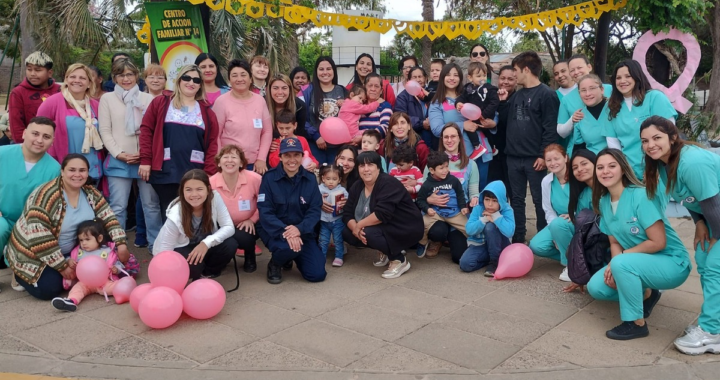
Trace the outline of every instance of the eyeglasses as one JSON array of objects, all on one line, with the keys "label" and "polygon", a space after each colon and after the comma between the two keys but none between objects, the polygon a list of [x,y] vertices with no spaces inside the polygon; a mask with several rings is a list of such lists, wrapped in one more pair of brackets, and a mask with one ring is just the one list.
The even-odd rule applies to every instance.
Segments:
[{"label": "eyeglasses", "polygon": [[157,80],[165,80],[167,79],[163,76],[150,76],[146,77],[146,80],[150,81]]},{"label": "eyeglasses", "polygon": [[188,75],[184,75],[180,77],[181,81],[187,82],[191,81],[196,84],[200,84],[202,82],[201,78],[197,77],[192,77]]},{"label": "eyeglasses", "polygon": [[133,73],[127,73],[125,74],[120,74],[116,75],[116,78],[121,79],[131,79],[135,77],[135,74]]},{"label": "eyeglasses", "polygon": [[401,69],[406,70],[408,70],[414,67],[415,66],[405,66]]},{"label": "eyeglasses", "polygon": [[472,52],[471,55],[474,58],[479,57],[477,56],[484,57],[488,54],[487,53],[483,51],[484,52]]},{"label": "eyeglasses", "polygon": [[593,86],[595,87],[589,87],[578,91],[582,94],[589,93],[597,90],[601,87],[597,86]]}]

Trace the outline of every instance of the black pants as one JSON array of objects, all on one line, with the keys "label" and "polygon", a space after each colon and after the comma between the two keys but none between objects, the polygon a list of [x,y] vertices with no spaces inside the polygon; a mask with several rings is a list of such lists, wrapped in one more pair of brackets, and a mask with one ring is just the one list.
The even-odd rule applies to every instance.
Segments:
[{"label": "black pants", "polygon": [[353,235],[351,230],[347,227],[343,229],[343,240],[351,246],[360,247],[368,247],[379,251],[388,256],[390,261],[396,260],[401,262],[405,262],[405,256],[400,251],[396,252],[392,251],[383,230],[382,225],[375,225],[364,228],[367,244],[363,244],[358,238]]},{"label": "black pants", "polygon": [[59,272],[52,268],[46,267],[43,271],[37,282],[33,285],[29,284],[19,277],[15,276],[18,283],[20,285],[32,296],[41,300],[50,300],[60,295],[64,290],[62,282],[63,278]]},{"label": "black pants", "polygon": [[256,255],[255,252],[255,245],[258,238],[257,230],[255,234],[251,234],[243,230],[235,228],[235,233],[232,239],[234,239],[237,244],[237,249],[242,249],[244,252],[244,257],[246,262],[255,262]]},{"label": "black pants", "polygon": [[166,214],[168,208],[170,204],[174,199],[178,197],[179,184],[152,184],[153,189],[155,190],[158,195],[160,206],[160,211],[162,223],[164,224],[167,218]]},{"label": "black pants", "polygon": [[[209,275],[219,274],[232,259],[235,254],[238,247],[237,243],[234,238],[229,238],[220,244],[209,249],[202,262],[194,265],[190,264],[190,278],[193,280],[199,279],[202,274]],[[174,250],[186,258],[198,244],[191,244],[187,246],[177,248]]]},{"label": "black pants", "polygon": [[[512,193],[511,190],[511,185],[508,176],[507,156],[501,152],[494,156],[492,161],[490,161],[488,173],[488,183],[492,182],[497,180],[502,181],[505,186],[507,195],[510,199]],[[480,189],[481,191],[484,189]]]},{"label": "black pants", "polygon": [[460,259],[467,248],[467,239],[461,231],[457,230],[452,230],[450,224],[443,222],[435,222],[428,232],[428,241],[443,243],[448,240],[450,248],[452,262],[459,263]]},{"label": "black pants", "polygon": [[511,203],[514,213],[516,227],[513,240],[516,241],[524,240],[526,236],[526,195],[528,183],[529,183],[531,195],[534,204],[536,215],[536,226],[538,231],[542,230],[547,224],[542,206],[542,179],[548,174],[545,169],[537,171],[533,167],[537,158],[507,156],[508,176],[512,190]]}]

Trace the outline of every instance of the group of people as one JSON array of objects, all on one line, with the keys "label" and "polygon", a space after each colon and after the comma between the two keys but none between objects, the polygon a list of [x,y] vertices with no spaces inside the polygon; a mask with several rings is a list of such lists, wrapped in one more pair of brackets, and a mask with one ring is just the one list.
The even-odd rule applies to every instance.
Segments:
[{"label": "group of people", "polygon": [[[126,54],[113,57],[110,89],[96,101],[91,69],[80,63],[69,66],[61,86],[52,80],[52,60],[40,51],[27,57],[26,80],[11,93],[10,127],[15,144],[0,148],[0,251],[13,273],[13,288],[52,302],[57,309],[74,311],[84,296],[95,292],[111,294],[113,281],[95,288],[76,282],[75,267],[84,256],[99,256],[106,260],[114,276],[133,275],[138,264],[127,248],[125,232],[129,195],[137,185],[139,218],[143,219],[152,254],[173,250],[188,258],[191,279],[217,277],[237,253],[244,254],[244,272],[256,272],[256,242],[259,237],[271,253],[266,280],[276,285],[295,264],[305,280],[318,283],[327,277],[326,258],[334,245],[333,267],[343,267],[347,245],[376,249],[373,265],[384,268],[382,278],[398,278],[412,267],[406,253],[414,249],[418,258],[435,258],[446,243],[452,260],[465,272],[480,270],[492,278],[502,251],[512,243],[526,243],[526,193],[529,185],[539,232],[528,243],[534,254],[555,259],[565,267],[578,213],[586,209],[598,216],[599,228],[609,241],[608,259],[587,283],[587,291],[596,299],[619,301],[622,324],[607,332],[608,338],[623,340],[648,336],[647,318],[663,292],[683,284],[691,269],[689,255],[664,214],[670,196],[686,205],[696,222],[696,259],[706,299],[697,325],[689,326],[675,344],[682,352],[695,354],[720,350],[720,261],[711,251],[720,232],[720,157],[682,140],[674,121],[677,116],[665,94],[652,88],[637,62],[628,59],[617,66],[608,85],[595,75],[586,57],[579,55],[553,66],[557,91],[540,82],[542,63],[536,52],[523,52],[496,73],[489,64],[489,50],[480,44],[473,46],[467,74],[456,64],[434,59],[428,73],[413,56],[401,59],[402,80],[394,85],[378,76],[372,55],[361,54],[356,61],[354,78],[347,86],[339,86],[336,66],[331,57],[319,57],[312,72],[296,67],[288,76],[272,73],[266,57],[229,61],[225,81],[216,58],[203,52],[194,64],[180,68],[169,92],[163,67],[151,64],[142,75]],[[329,144],[320,133],[322,121],[335,116],[345,121],[351,139],[340,145]],[[462,110],[472,104],[482,111],[476,120],[467,120]],[[416,96],[403,89],[412,79],[423,88]],[[581,284],[571,283],[565,291],[584,290]],[[559,279],[571,282],[567,267]],[[69,297],[58,297],[66,289],[71,289]]]}]

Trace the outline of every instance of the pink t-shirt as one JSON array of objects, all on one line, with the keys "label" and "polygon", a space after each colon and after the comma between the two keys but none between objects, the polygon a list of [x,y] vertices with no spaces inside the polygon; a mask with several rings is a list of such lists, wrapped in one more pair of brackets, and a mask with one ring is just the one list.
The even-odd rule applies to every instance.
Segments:
[{"label": "pink t-shirt", "polygon": [[235,226],[246,220],[250,220],[254,223],[257,223],[259,219],[259,213],[257,207],[258,196],[262,177],[258,174],[252,171],[242,170],[238,175],[237,183],[234,189],[229,189],[226,184],[222,173],[218,172],[210,178],[211,188],[219,193],[229,212]]},{"label": "pink t-shirt", "polygon": [[206,93],[207,100],[210,105],[213,105],[218,98],[219,98],[222,93],[220,90],[215,92],[210,93]]},{"label": "pink t-shirt", "polygon": [[262,96],[252,93],[249,99],[238,99],[233,96],[233,92],[231,91],[220,96],[215,102],[213,109],[217,117],[219,128],[218,144],[220,149],[225,145],[234,144],[242,148],[249,164],[254,164],[256,160],[266,160],[273,136],[273,129],[269,111],[265,100]]}]

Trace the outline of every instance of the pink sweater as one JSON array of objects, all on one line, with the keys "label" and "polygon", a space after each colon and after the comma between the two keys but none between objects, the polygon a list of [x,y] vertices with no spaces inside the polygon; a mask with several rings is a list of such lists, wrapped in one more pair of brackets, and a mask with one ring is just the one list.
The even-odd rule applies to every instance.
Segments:
[{"label": "pink sweater", "polygon": [[361,116],[376,111],[379,105],[377,101],[372,102],[366,105],[357,102],[349,98],[344,101],[339,113],[338,117],[345,122],[349,130],[350,136],[353,138],[363,134],[359,129],[359,120]]},{"label": "pink sweater", "polygon": [[218,97],[213,106],[213,110],[217,117],[220,132],[218,138],[219,149],[226,145],[234,144],[242,148],[249,164],[254,164],[256,160],[266,160],[273,135],[273,129],[271,119],[265,99],[261,96],[253,93],[251,97],[243,100],[235,98],[231,91]]},{"label": "pink sweater", "polygon": [[234,189],[229,189],[221,173],[219,172],[210,178],[211,188],[219,193],[229,212],[235,226],[246,220],[250,220],[254,223],[257,223],[259,219],[259,213],[257,207],[258,196],[262,177],[258,174],[254,172],[246,170],[242,170],[238,175],[237,183]]},{"label": "pink sweater", "polygon": [[[62,162],[69,151],[68,133],[66,123],[66,117],[74,111],[67,103],[62,93],[56,93],[45,100],[38,109],[37,116],[44,116],[50,118],[56,123],[55,136],[52,144],[47,153],[49,154],[59,162]],[[93,113],[93,118],[97,119],[97,115],[99,103],[97,100],[91,98],[90,103]]]}]

